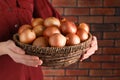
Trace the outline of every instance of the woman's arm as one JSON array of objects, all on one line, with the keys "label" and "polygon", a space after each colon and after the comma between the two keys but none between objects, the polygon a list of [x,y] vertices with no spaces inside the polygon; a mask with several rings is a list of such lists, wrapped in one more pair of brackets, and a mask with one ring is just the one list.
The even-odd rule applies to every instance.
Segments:
[{"label": "woman's arm", "polygon": [[21,63],[25,65],[36,67],[37,67],[37,66],[42,64],[42,61],[38,59],[40,58],[36,56],[34,56],[26,55],[24,50],[23,50],[15,45],[15,43],[11,40],[7,40],[9,41],[1,42],[0,43],[0,56],[4,55],[8,55],[17,63]]}]

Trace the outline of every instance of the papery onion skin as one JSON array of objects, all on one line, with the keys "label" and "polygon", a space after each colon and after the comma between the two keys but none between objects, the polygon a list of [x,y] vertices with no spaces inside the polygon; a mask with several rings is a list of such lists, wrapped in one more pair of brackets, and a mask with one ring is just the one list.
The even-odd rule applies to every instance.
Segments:
[{"label": "papery onion skin", "polygon": [[88,39],[89,36],[87,32],[83,29],[78,29],[76,34],[77,34],[82,42]]},{"label": "papery onion skin", "polygon": [[84,29],[88,34],[90,29],[88,24],[84,23],[80,23],[78,26],[78,29]]},{"label": "papery onion skin", "polygon": [[67,40],[66,45],[71,46],[72,46],[76,45],[80,43],[80,39],[79,36],[73,33],[68,34],[66,36]]},{"label": "papery onion skin", "polygon": [[60,20],[58,18],[54,17],[49,17],[44,20],[44,24],[46,27],[55,26],[60,27],[61,23],[60,25]]},{"label": "papery onion skin", "polygon": [[53,35],[49,37],[49,42],[50,46],[55,47],[62,47],[66,45],[66,37],[63,35],[59,33],[57,33],[53,34]]},{"label": "papery onion skin", "polygon": [[18,34],[22,33],[24,30],[28,29],[32,29],[32,26],[28,24],[23,24],[25,25],[20,26],[18,30]]},{"label": "papery onion skin", "polygon": [[44,21],[42,18],[33,18],[31,22],[31,24],[33,27],[39,25],[43,25]]},{"label": "papery onion skin", "polygon": [[33,30],[35,33],[37,37],[43,35],[43,31],[44,31],[46,27],[42,25],[38,25],[34,26]]},{"label": "papery onion skin", "polygon": [[34,31],[30,29],[28,29],[24,30],[21,34],[20,32],[19,37],[20,42],[28,44],[33,42],[36,37],[35,32]]},{"label": "papery onion skin", "polygon": [[66,21],[61,22],[61,24],[60,28],[61,32],[65,35],[71,33],[76,33],[77,29],[77,28],[74,22],[65,20]]},{"label": "papery onion skin", "polygon": [[43,35],[47,37],[49,37],[53,34],[58,33],[60,33],[60,29],[59,31],[58,27],[54,26],[49,26],[51,27],[47,27],[43,32]]},{"label": "papery onion skin", "polygon": [[46,37],[42,36],[38,37],[34,40],[32,45],[38,47],[48,47],[49,46],[48,39]]}]

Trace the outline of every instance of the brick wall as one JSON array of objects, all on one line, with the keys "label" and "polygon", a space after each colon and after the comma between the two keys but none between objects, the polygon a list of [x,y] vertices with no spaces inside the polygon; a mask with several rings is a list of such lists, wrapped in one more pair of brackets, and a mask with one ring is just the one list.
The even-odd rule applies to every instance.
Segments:
[{"label": "brick wall", "polygon": [[60,14],[68,19],[77,23],[84,22],[90,24],[90,31],[93,35],[97,36],[98,40],[98,44],[99,48],[97,52],[96,50],[96,53],[86,60],[82,62],[76,63],[64,69],[56,69],[43,67],[44,79],[45,80],[120,80],[120,0],[50,0],[53,5]]}]

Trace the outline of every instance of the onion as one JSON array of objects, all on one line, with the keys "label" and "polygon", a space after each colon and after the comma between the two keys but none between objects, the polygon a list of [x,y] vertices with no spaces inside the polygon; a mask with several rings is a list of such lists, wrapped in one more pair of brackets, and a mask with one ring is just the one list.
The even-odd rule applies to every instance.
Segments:
[{"label": "onion", "polygon": [[88,24],[84,23],[80,23],[78,27],[78,29],[84,29],[88,34],[89,32],[89,28]]},{"label": "onion", "polygon": [[43,31],[45,30],[45,26],[41,25],[38,25],[34,26],[33,30],[35,33],[37,37],[43,35]]},{"label": "onion", "polygon": [[69,34],[67,34],[66,39],[67,37],[67,41],[66,44],[70,46],[72,46],[80,43],[80,39],[78,35],[71,33]]},{"label": "onion", "polygon": [[62,47],[66,45],[66,37],[59,33],[57,33],[53,34],[53,35],[49,37],[49,42],[50,46],[55,47]]},{"label": "onion", "polygon": [[49,37],[53,34],[56,33],[60,33],[60,29],[59,31],[58,27],[54,26],[50,26],[52,27],[48,27],[43,31],[43,35],[47,37]]},{"label": "onion", "polygon": [[44,20],[41,18],[35,18],[33,19],[32,20],[31,24],[34,28],[34,26],[39,25],[43,25]]},{"label": "onion", "polygon": [[27,29],[23,31],[23,32],[19,34],[19,38],[20,42],[25,43],[32,43],[33,41],[36,37],[35,32],[34,31],[30,29]]},{"label": "onion", "polygon": [[20,26],[18,30],[18,32],[19,34],[23,32],[24,30],[28,29],[32,29],[32,26],[28,24],[23,24],[25,25]]},{"label": "onion", "polygon": [[78,35],[81,41],[84,41],[88,39],[88,37],[89,37],[87,32],[83,29],[78,29],[76,34]]},{"label": "onion", "polygon": [[44,20],[44,24],[46,27],[55,26],[59,27],[60,26],[60,22],[58,18],[53,17],[49,17]]},{"label": "onion", "polygon": [[74,22],[69,21],[65,20],[66,21],[62,21],[61,24],[60,28],[62,33],[65,35],[71,33],[76,33],[77,29],[77,28]]},{"label": "onion", "polygon": [[38,37],[34,40],[32,45],[36,46],[37,47],[47,47],[48,45],[48,39],[46,37],[40,36],[42,37]]}]

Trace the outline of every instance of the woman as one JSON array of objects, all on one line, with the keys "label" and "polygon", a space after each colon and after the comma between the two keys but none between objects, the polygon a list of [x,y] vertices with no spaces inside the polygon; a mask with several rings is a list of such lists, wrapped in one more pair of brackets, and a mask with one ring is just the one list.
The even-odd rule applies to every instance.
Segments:
[{"label": "woman", "polygon": [[[32,18],[41,17],[45,19],[46,18],[52,16],[56,17],[60,19],[61,17],[51,5],[48,1],[49,0],[0,0],[0,80],[43,80],[43,75],[41,69],[39,65],[43,64],[42,63],[42,59],[41,61],[37,56],[32,56],[24,54],[26,53],[21,48],[17,47],[13,41],[12,42],[12,37],[14,33],[16,33],[19,27],[20,26],[24,24],[28,24],[30,23]],[[96,37],[93,37],[92,46],[83,56],[81,59],[81,61],[87,58],[94,53],[97,49],[97,42]]]}]

